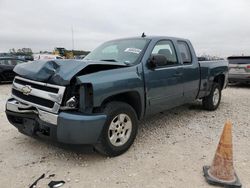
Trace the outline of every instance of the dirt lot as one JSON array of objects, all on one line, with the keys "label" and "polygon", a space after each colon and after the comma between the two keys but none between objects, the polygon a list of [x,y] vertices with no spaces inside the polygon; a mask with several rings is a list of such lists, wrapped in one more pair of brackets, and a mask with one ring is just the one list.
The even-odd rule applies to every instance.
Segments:
[{"label": "dirt lot", "polygon": [[150,118],[140,123],[139,133],[135,142],[129,151],[121,156],[114,158],[107,158],[95,153],[91,152],[85,148],[83,152],[66,149],[54,144],[54,145],[27,137],[21,134],[12,126],[8,122],[5,116],[4,110],[5,102],[10,92],[11,85],[0,85],[0,183],[1,187],[28,187],[37,178],[45,172],[47,177],[50,174],[55,174],[54,178],[45,178],[38,183],[38,187],[46,187],[49,181],[54,180],[66,180],[65,187],[137,187],[192,188],[209,187],[203,178],[202,169],[202,165],[210,165],[224,124],[227,119],[232,120],[233,124],[235,169],[244,187],[250,187],[250,144],[249,140],[250,130],[250,86],[231,86],[224,91],[222,101],[218,110],[213,112],[204,111],[200,109],[199,102],[187,105],[170,110]]}]

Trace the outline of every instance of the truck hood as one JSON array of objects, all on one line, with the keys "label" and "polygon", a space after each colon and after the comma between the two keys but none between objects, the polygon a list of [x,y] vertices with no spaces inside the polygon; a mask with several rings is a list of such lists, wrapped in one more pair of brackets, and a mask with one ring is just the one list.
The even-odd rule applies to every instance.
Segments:
[{"label": "truck hood", "polygon": [[117,62],[92,61],[74,60],[37,60],[39,61],[34,61],[17,65],[14,69],[14,72],[20,76],[29,79],[37,81],[49,83],[59,85],[69,85],[72,78],[78,75],[82,75],[89,74],[96,72],[118,68],[124,67],[128,66],[126,64]]}]

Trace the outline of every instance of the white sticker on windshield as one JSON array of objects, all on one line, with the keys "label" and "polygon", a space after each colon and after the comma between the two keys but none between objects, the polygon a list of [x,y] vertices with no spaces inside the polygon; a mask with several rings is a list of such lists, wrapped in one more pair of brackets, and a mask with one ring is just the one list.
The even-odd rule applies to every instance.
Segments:
[{"label": "white sticker on windshield", "polygon": [[139,54],[141,51],[140,49],[134,48],[127,48],[123,51],[126,52],[127,52]]}]

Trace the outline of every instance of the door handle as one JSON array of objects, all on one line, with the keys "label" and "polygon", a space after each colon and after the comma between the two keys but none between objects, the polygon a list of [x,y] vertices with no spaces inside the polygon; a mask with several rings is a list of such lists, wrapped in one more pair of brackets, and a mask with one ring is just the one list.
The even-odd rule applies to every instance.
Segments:
[{"label": "door handle", "polygon": [[174,76],[179,77],[183,75],[183,73],[181,72],[176,72],[174,75]]}]

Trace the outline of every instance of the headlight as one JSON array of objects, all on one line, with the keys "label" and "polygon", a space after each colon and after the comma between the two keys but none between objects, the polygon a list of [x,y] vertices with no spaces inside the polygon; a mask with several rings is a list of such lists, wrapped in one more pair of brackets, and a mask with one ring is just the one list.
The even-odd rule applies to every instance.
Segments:
[{"label": "headlight", "polygon": [[76,109],[78,105],[78,101],[76,97],[74,96],[72,97],[68,100],[66,101],[66,105],[65,106],[61,106],[60,108],[61,110],[65,110]]},{"label": "headlight", "polygon": [[78,104],[78,102],[75,96],[71,97],[66,103],[66,106],[70,108],[76,108]]}]

